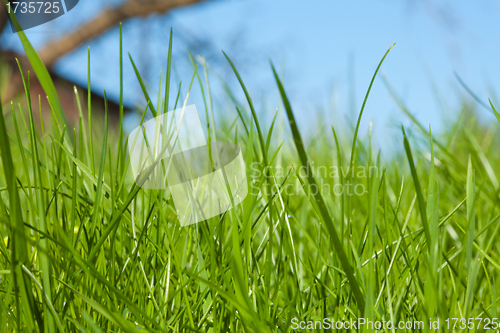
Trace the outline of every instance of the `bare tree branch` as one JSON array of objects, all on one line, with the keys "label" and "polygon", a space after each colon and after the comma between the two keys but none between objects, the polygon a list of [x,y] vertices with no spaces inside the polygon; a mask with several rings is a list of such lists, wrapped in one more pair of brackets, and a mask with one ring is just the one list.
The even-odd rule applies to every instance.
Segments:
[{"label": "bare tree branch", "polygon": [[101,35],[121,22],[134,17],[142,17],[157,13],[164,13],[174,8],[190,5],[204,0],[133,0],[132,0],[128,0],[124,3],[116,8],[111,8],[107,9],[87,23],[82,25],[75,31],[65,35],[60,39],[45,46],[39,53],[42,60],[48,67],[52,66],[57,59],[75,49],[86,42]]},{"label": "bare tree branch", "polygon": [[[193,4],[203,1],[204,0],[127,0],[122,4],[115,8],[111,8],[107,9],[87,23],[80,26],[73,32],[64,35],[59,39],[53,42],[48,43],[39,53],[42,60],[49,69],[58,59],[92,39],[98,37],[121,22],[134,17],[144,17],[155,13],[161,14],[177,7],[187,6]],[[0,59],[8,63],[14,70],[9,80],[9,84],[5,93],[4,100],[12,100],[22,88],[22,82],[17,72],[17,65],[15,62],[15,58],[19,59],[23,68],[31,68],[28,60],[24,56],[18,55],[8,51],[2,51],[0,46]],[[8,24],[8,18],[6,14],[6,7],[0,5],[0,33]]]}]

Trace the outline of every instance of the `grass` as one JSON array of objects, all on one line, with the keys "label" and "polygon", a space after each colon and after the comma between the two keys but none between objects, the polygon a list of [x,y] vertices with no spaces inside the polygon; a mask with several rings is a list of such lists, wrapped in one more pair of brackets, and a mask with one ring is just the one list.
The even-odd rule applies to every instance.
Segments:
[{"label": "grass", "polygon": [[[191,88],[203,91],[209,139],[240,144],[247,166],[249,194],[242,204],[224,214],[187,227],[180,227],[169,191],[140,189],[130,172],[121,112],[118,132],[108,129],[107,107],[102,131],[97,131],[90,105],[85,116],[77,93],[80,120],[75,129],[68,127],[49,76],[26,38],[19,34],[39,80],[46,90],[51,107],[50,120],[40,112],[41,124],[35,123],[33,113],[38,111],[38,96],[30,96],[30,73],[23,73],[28,109],[15,105],[0,111],[0,326],[7,332],[159,332],[281,332],[302,331],[293,327],[293,317],[299,321],[367,319],[392,322],[423,321],[426,327],[399,331],[431,331],[428,321],[440,319],[440,331],[454,331],[444,324],[447,318],[476,318],[474,329],[462,329],[467,321],[458,321],[455,331],[496,331],[493,324],[486,330],[484,324],[498,317],[500,253],[497,239],[500,229],[499,187],[500,156],[494,143],[499,139],[497,122],[488,126],[477,122],[473,108],[465,102],[457,120],[436,136],[419,123],[384,77],[384,81],[399,108],[413,121],[411,128],[401,130],[401,152],[389,152],[387,159],[373,149],[370,132],[366,140],[359,139],[359,124],[373,84],[382,84],[375,77],[390,48],[377,66],[352,133],[332,127],[332,132],[319,133],[315,143],[308,146],[295,121],[292,99],[272,66],[289,128],[284,136],[276,133],[276,116],[268,128],[260,120],[245,85],[230,57],[226,55],[247,99],[228,114],[230,124],[216,124],[206,63],[193,64],[194,73],[186,96],[180,96],[180,85],[171,83],[171,38],[166,74],[155,106],[139,73],[132,61],[150,112],[153,116],[187,103]],[[177,99],[169,102],[170,89],[176,89]],[[486,105],[500,119],[493,104]],[[120,42],[120,65],[124,66]],[[121,83],[121,102],[125,90]]]}]

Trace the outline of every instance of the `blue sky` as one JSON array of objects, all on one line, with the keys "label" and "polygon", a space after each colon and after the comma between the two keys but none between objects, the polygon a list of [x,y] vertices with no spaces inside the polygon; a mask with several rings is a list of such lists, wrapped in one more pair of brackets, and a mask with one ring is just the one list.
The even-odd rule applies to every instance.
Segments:
[{"label": "blue sky", "polygon": [[[165,66],[170,25],[174,30],[174,64],[176,68],[175,80],[182,79],[185,88],[192,74],[185,50],[187,45],[197,45],[189,39],[203,41],[205,46],[196,51],[213,61],[212,90],[216,100],[223,100],[217,74],[227,81],[239,97],[243,96],[220,50],[233,57],[261,112],[271,119],[279,100],[269,63],[271,59],[284,77],[285,87],[303,127],[314,127],[319,115],[326,115],[324,123],[341,125],[345,115],[358,111],[375,68],[389,46],[397,42],[381,69],[398,93],[421,122],[438,130],[444,126],[443,115],[453,118],[462,95],[468,97],[453,76],[454,70],[484,101],[498,93],[500,73],[499,59],[500,1],[370,1],[296,0],[290,1],[266,0],[218,0],[172,11],[168,15],[132,20],[124,24],[124,48],[131,53],[151,87],[151,93],[155,96],[161,66]],[[98,90],[106,89],[110,96],[117,97],[119,92],[118,33],[115,28],[97,40],[91,42],[93,87]],[[398,111],[380,77],[375,83],[365,112],[362,129],[372,120],[376,134],[383,136],[401,123],[408,123],[404,115]],[[70,30],[103,8],[104,1],[83,0],[78,8],[50,23],[27,31],[28,36],[36,46],[42,46],[49,38],[57,38],[60,30]],[[59,60],[56,69],[60,74],[83,84],[86,80],[86,46]],[[129,60],[125,59],[125,85],[127,102],[134,105],[143,102]],[[1,42],[16,50],[20,47],[14,34],[7,32]],[[227,105],[221,102],[214,110],[220,115],[228,113]],[[191,100],[201,109],[200,96],[196,87]]]}]

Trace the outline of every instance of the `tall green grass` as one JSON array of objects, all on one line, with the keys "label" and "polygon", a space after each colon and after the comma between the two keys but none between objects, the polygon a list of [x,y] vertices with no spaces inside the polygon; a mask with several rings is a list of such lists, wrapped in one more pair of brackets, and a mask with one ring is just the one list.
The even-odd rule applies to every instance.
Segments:
[{"label": "tall green grass", "polygon": [[[472,107],[466,103],[457,112],[457,121],[437,135],[419,123],[385,79],[389,91],[402,111],[414,122],[399,135],[401,150],[384,159],[373,148],[370,132],[366,140],[359,139],[359,124],[373,84],[381,84],[376,75],[390,49],[374,62],[374,73],[352,134],[334,127],[309,147],[300,133],[293,110],[293,96],[286,96],[286,88],[272,66],[282,103],[278,111],[286,115],[290,129],[277,134],[276,115],[270,126],[260,122],[251,97],[229,55],[225,55],[247,99],[227,113],[229,124],[216,124],[206,62],[193,63],[193,73],[186,96],[180,93],[181,84],[171,82],[172,34],[167,57],[166,81],[160,83],[158,100],[155,104],[130,56],[147,105],[144,111],[157,115],[187,103],[191,89],[202,89],[209,140],[228,141],[241,145],[247,166],[249,194],[243,203],[226,213],[187,227],[180,227],[169,191],[142,189],[136,185],[129,166],[121,105],[118,130],[110,130],[106,105],[103,125],[97,127],[88,95],[88,109],[75,93],[80,117],[78,124],[67,124],[49,76],[27,39],[21,34],[21,39],[37,76],[45,88],[51,107],[49,119],[39,108],[40,97],[30,95],[30,73],[23,72],[27,104],[12,105],[0,111],[0,329],[9,332],[134,332],[138,329],[154,332],[293,332],[291,320],[345,320],[361,318],[391,322],[441,320],[443,330],[445,318],[499,318],[497,277],[500,264],[498,237],[500,227],[499,186],[500,157],[495,144],[499,139],[497,122],[486,126],[477,121]],[[361,186],[364,192],[355,195],[347,194],[348,184]],[[123,73],[124,60],[120,42],[120,65]],[[120,94],[123,103],[123,77],[121,73]],[[172,88],[177,99],[169,102]],[[42,123],[34,120],[38,111]],[[339,172],[329,177],[333,167]]]}]

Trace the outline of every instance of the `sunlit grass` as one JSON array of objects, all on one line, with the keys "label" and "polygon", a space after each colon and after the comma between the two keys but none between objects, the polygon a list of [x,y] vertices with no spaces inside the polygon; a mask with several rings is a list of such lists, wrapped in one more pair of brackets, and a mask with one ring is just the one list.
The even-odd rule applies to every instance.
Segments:
[{"label": "sunlit grass", "polygon": [[37,75],[47,92],[52,115],[35,124],[33,113],[38,112],[38,96],[30,96],[28,72],[24,73],[28,109],[15,105],[0,112],[0,328],[10,332],[136,332],[138,328],[150,331],[239,332],[292,332],[292,319],[312,321],[327,319],[344,320],[363,318],[383,321],[425,321],[441,319],[443,332],[445,318],[499,318],[497,275],[500,265],[498,235],[500,228],[499,187],[500,155],[496,149],[498,123],[482,126],[467,103],[457,114],[457,123],[448,124],[442,133],[431,135],[431,129],[420,124],[384,79],[399,108],[413,121],[411,128],[399,134],[400,150],[384,159],[373,147],[370,134],[367,140],[359,140],[359,124],[373,84],[382,84],[376,77],[387,51],[376,68],[353,133],[337,137],[339,127],[323,134],[326,139],[308,148],[294,118],[293,102],[277,73],[273,70],[282,101],[278,111],[287,116],[286,139],[276,134],[276,116],[268,128],[260,121],[242,77],[226,54],[247,99],[228,116],[231,126],[216,124],[205,62],[194,64],[187,95],[180,95],[180,84],[171,82],[171,43],[169,49],[166,79],[157,102],[152,100],[137,68],[133,65],[147,103],[146,111],[155,116],[189,102],[191,88],[203,91],[209,140],[228,141],[240,144],[247,166],[249,194],[242,204],[224,214],[187,227],[180,227],[169,191],[142,189],[134,183],[127,155],[122,112],[117,133],[109,131],[107,111],[103,124],[96,125],[91,108],[78,98],[80,120],[77,126],[66,124],[56,92],[34,50],[21,32],[21,39]]}]

